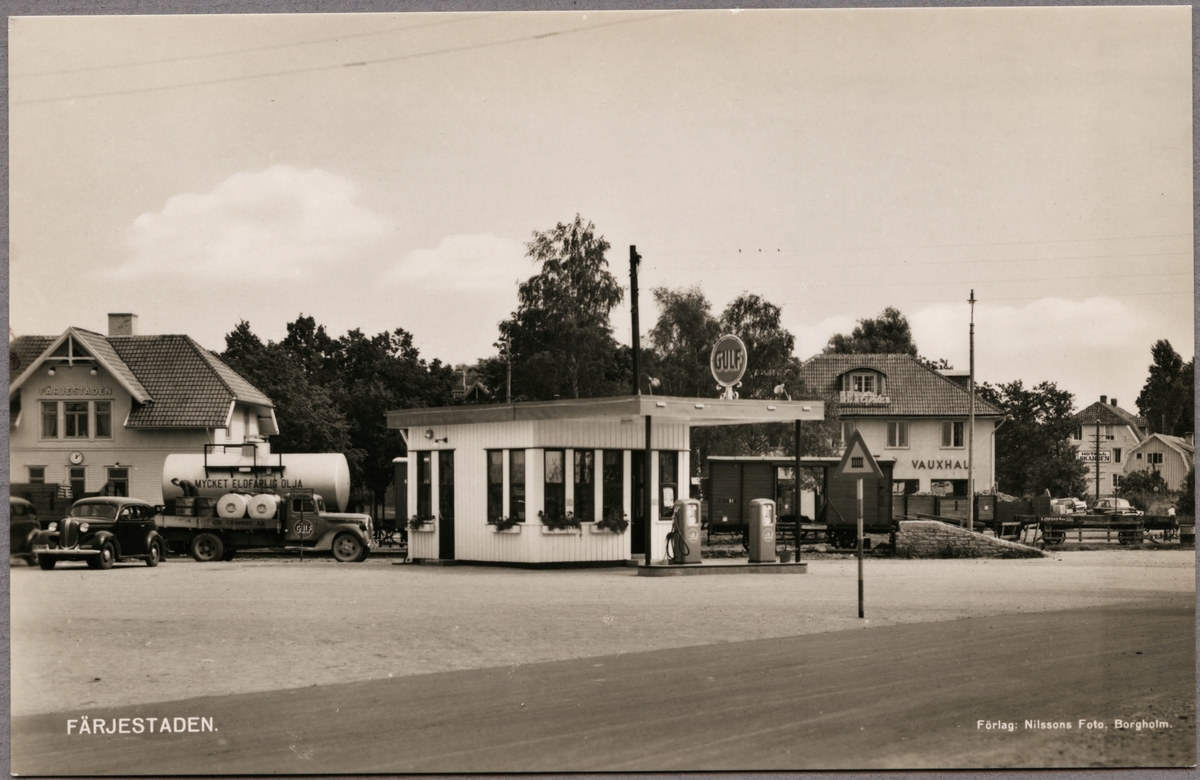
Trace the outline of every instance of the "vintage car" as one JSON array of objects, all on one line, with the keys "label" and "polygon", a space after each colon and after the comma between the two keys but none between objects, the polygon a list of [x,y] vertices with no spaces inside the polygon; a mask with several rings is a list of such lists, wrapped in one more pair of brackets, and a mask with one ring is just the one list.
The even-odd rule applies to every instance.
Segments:
[{"label": "vintage car", "polygon": [[23,498],[10,496],[10,557],[21,558],[31,565],[36,565],[37,557],[32,548],[34,538],[41,529],[36,508],[31,502]]},{"label": "vintage car", "polygon": [[1132,506],[1128,500],[1120,498],[1102,498],[1095,501],[1092,507],[1092,513],[1097,514],[1120,515],[1143,515],[1143,512]]},{"label": "vintage car", "polygon": [[34,537],[32,548],[42,569],[51,570],[59,560],[83,560],[92,569],[110,569],[114,563],[134,559],[144,560],[148,566],[155,566],[164,559],[167,547],[155,524],[156,507],[141,500],[123,497],[94,497],[79,500],[73,504],[67,517],[51,523]]}]

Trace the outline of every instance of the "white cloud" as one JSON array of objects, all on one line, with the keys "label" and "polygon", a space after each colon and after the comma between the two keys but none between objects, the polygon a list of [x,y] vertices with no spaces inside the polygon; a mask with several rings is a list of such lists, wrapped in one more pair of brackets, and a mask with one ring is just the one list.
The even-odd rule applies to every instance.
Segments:
[{"label": "white cloud", "polygon": [[[434,249],[420,249],[410,252],[387,272],[385,278],[390,281],[417,284],[428,288],[461,292],[478,292],[494,290],[508,298],[512,298],[518,282],[533,276],[537,268],[525,257],[525,246],[519,242],[489,234],[474,235],[454,235],[446,237]],[[512,306],[507,299],[505,305]]]},{"label": "white cloud", "polygon": [[352,180],[318,169],[302,170],[286,165],[277,165],[263,171],[235,174],[206,193],[186,193],[171,197],[160,211],[140,215],[130,227],[130,260],[113,271],[116,276],[131,277],[169,273],[225,279],[304,278],[316,270],[353,261],[377,251],[385,239],[395,233],[394,221],[357,203],[359,188]]}]

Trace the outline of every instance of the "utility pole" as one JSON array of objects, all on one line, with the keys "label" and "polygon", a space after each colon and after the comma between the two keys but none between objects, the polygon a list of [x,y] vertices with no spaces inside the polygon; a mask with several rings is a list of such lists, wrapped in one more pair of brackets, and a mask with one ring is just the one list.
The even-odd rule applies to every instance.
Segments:
[{"label": "utility pole", "polygon": [[1098,500],[1101,496],[1101,427],[1101,423],[1098,418],[1095,422],[1096,429],[1095,438],[1095,466],[1096,488],[1096,499]]},{"label": "utility pole", "polygon": [[640,395],[640,350],[638,298],[638,266],[641,258],[636,251],[635,245],[630,245],[631,310],[632,316],[633,385],[634,395]]},{"label": "utility pole", "polygon": [[968,530],[973,531],[975,496],[973,462],[973,443],[975,424],[975,366],[974,343],[974,322],[973,313],[976,300],[972,288],[969,299],[970,313],[969,348],[970,352],[969,365],[969,380],[968,384],[969,396],[968,454]]}]

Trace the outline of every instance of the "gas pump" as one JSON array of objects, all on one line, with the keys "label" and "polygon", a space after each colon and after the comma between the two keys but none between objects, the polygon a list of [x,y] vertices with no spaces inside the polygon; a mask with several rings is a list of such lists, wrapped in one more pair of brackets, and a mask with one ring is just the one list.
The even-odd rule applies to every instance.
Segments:
[{"label": "gas pump", "polygon": [[667,557],[670,565],[702,563],[701,542],[700,501],[696,499],[679,499],[674,504],[674,526],[667,538]]},{"label": "gas pump", "polygon": [[773,563],[777,562],[776,551],[776,506],[774,501],[770,499],[753,499],[750,503],[749,534],[749,563]]}]

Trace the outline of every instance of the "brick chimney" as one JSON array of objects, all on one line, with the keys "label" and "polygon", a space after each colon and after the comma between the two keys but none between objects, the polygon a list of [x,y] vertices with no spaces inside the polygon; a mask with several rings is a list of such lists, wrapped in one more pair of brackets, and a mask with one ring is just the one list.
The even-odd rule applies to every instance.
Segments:
[{"label": "brick chimney", "polygon": [[134,336],[138,335],[138,315],[131,313],[108,313],[108,336]]},{"label": "brick chimney", "polygon": [[1106,395],[1101,395],[1100,398],[1100,403],[1103,404],[1107,404],[1108,400]]},{"label": "brick chimney", "polygon": [[1111,405],[1112,407],[1116,407],[1118,406],[1118,402],[1116,398],[1115,397],[1111,399]]}]

